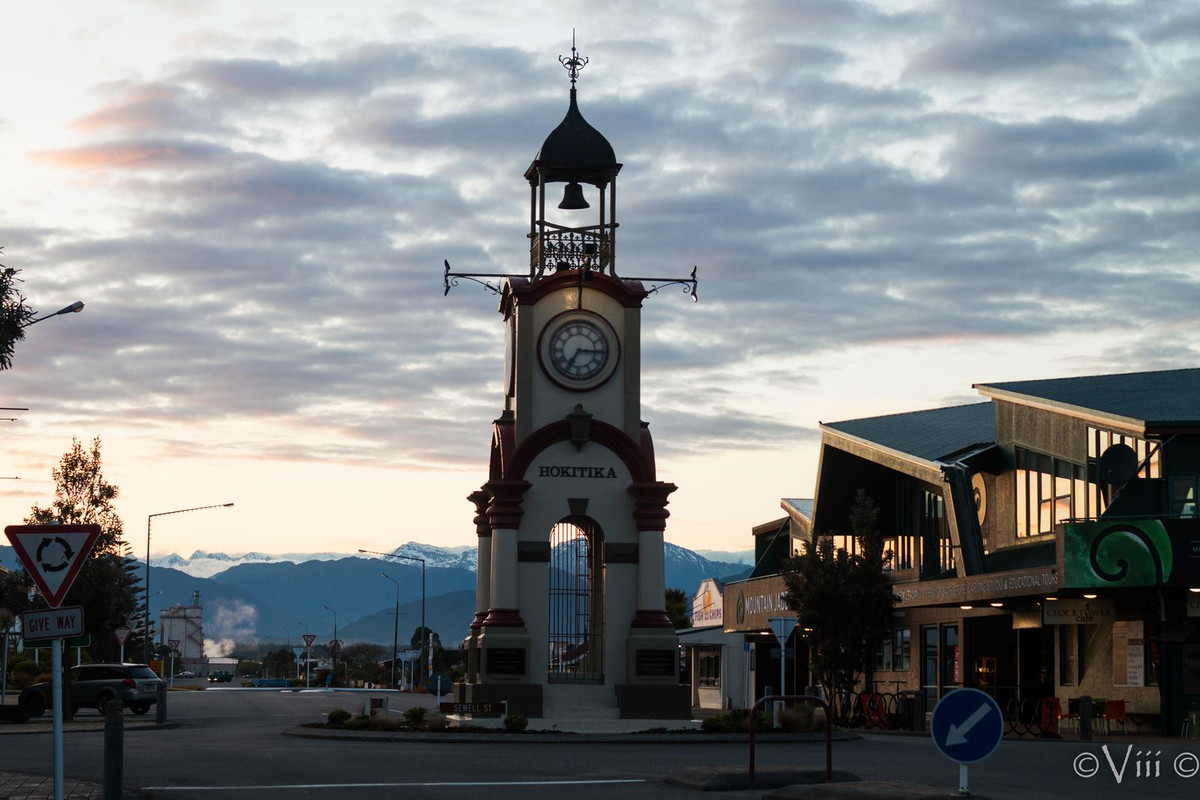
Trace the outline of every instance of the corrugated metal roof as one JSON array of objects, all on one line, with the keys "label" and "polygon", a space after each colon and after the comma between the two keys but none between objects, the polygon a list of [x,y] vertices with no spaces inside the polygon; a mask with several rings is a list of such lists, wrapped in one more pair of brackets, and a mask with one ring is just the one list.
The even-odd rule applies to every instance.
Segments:
[{"label": "corrugated metal roof", "polygon": [[1149,426],[1200,422],[1200,369],[1188,369],[982,384],[975,384],[975,388],[983,395],[1001,397],[1005,393],[1144,422]]},{"label": "corrugated metal roof", "polygon": [[822,424],[827,428],[883,447],[928,461],[938,461],[977,445],[989,444],[995,442],[995,411],[992,402],[972,404]]},{"label": "corrugated metal roof", "polygon": [[811,521],[814,503],[814,499],[782,498],[781,503],[793,510],[800,515]]}]

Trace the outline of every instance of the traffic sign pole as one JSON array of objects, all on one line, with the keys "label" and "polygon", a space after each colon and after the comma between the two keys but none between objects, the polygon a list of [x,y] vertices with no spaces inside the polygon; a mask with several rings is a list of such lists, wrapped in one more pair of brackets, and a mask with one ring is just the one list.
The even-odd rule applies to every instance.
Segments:
[{"label": "traffic sign pole", "polygon": [[52,689],[53,765],[54,795],[55,800],[64,800],[64,741],[63,721],[62,650],[63,639],[56,639],[52,641],[51,654]]},{"label": "traffic sign pole", "polygon": [[936,748],[948,758],[959,763],[959,794],[966,794],[969,786],[968,764],[977,762],[989,757],[1003,738],[1004,726],[1003,715],[995,699],[975,688],[960,688],[946,694],[935,707],[930,724],[930,733]]}]

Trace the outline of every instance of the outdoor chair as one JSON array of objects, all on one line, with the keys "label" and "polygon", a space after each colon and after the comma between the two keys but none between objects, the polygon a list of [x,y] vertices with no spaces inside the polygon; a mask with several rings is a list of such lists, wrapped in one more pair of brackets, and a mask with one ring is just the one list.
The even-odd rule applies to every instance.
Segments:
[{"label": "outdoor chair", "polygon": [[1122,700],[1107,700],[1102,711],[1104,724],[1104,733],[1110,733],[1113,726],[1119,724],[1123,732],[1127,733],[1127,724],[1126,701]]},{"label": "outdoor chair", "polygon": [[1068,698],[1067,705],[1067,713],[1060,717],[1060,725],[1063,730],[1078,731],[1079,715],[1079,706],[1080,702],[1079,698]]}]

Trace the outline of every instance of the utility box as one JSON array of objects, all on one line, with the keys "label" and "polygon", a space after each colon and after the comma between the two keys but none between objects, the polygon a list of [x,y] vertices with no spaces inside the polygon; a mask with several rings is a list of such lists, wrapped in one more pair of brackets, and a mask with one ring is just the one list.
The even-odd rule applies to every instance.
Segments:
[{"label": "utility box", "polygon": [[364,710],[364,714],[370,716],[374,716],[379,713],[387,713],[389,709],[388,697],[369,697],[366,701]]}]

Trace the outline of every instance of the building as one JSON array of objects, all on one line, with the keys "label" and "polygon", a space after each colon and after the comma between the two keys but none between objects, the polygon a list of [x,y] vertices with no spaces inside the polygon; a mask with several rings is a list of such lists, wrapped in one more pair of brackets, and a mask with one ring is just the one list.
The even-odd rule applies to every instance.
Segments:
[{"label": "building", "polygon": [[[446,280],[468,277],[497,291],[506,337],[502,409],[490,432],[490,463],[486,482],[472,496],[479,545],[475,618],[468,634],[466,680],[455,688],[463,702],[507,702],[511,711],[531,717],[672,719],[688,717],[687,688],[678,683],[678,640],[665,609],[664,544],[668,497],[677,487],[657,478],[651,429],[641,416],[641,306],[654,289],[633,276],[617,275],[616,177],[622,166],[606,138],[582,117],[574,84],[586,59],[562,59],[572,78],[568,110],[561,123],[548,135],[524,175],[530,191],[529,272],[504,276],[498,288],[480,280],[495,276],[446,272]],[[565,184],[561,203],[546,203],[551,184]]]},{"label": "building", "polygon": [[198,673],[207,671],[208,662],[205,657],[204,648],[203,617],[199,591],[194,591],[191,605],[178,604],[164,609],[160,612],[160,622],[161,644],[169,645],[173,642],[177,642],[174,669],[178,671],[188,670]]},{"label": "building", "polygon": [[898,605],[892,634],[878,645],[872,681],[882,691],[914,690],[924,692],[930,709],[943,694],[962,685],[989,690],[1009,712],[1031,717],[1045,698],[1056,698],[1064,711],[1081,695],[1124,701],[1128,710],[1160,718],[1164,731],[1178,731],[1186,703],[1200,703],[1200,532],[1196,500],[1200,485],[1200,369],[975,385],[988,402],[823,424],[811,530],[836,536],[844,547],[856,546],[847,533],[849,510],[857,489],[864,489],[879,507]]}]

